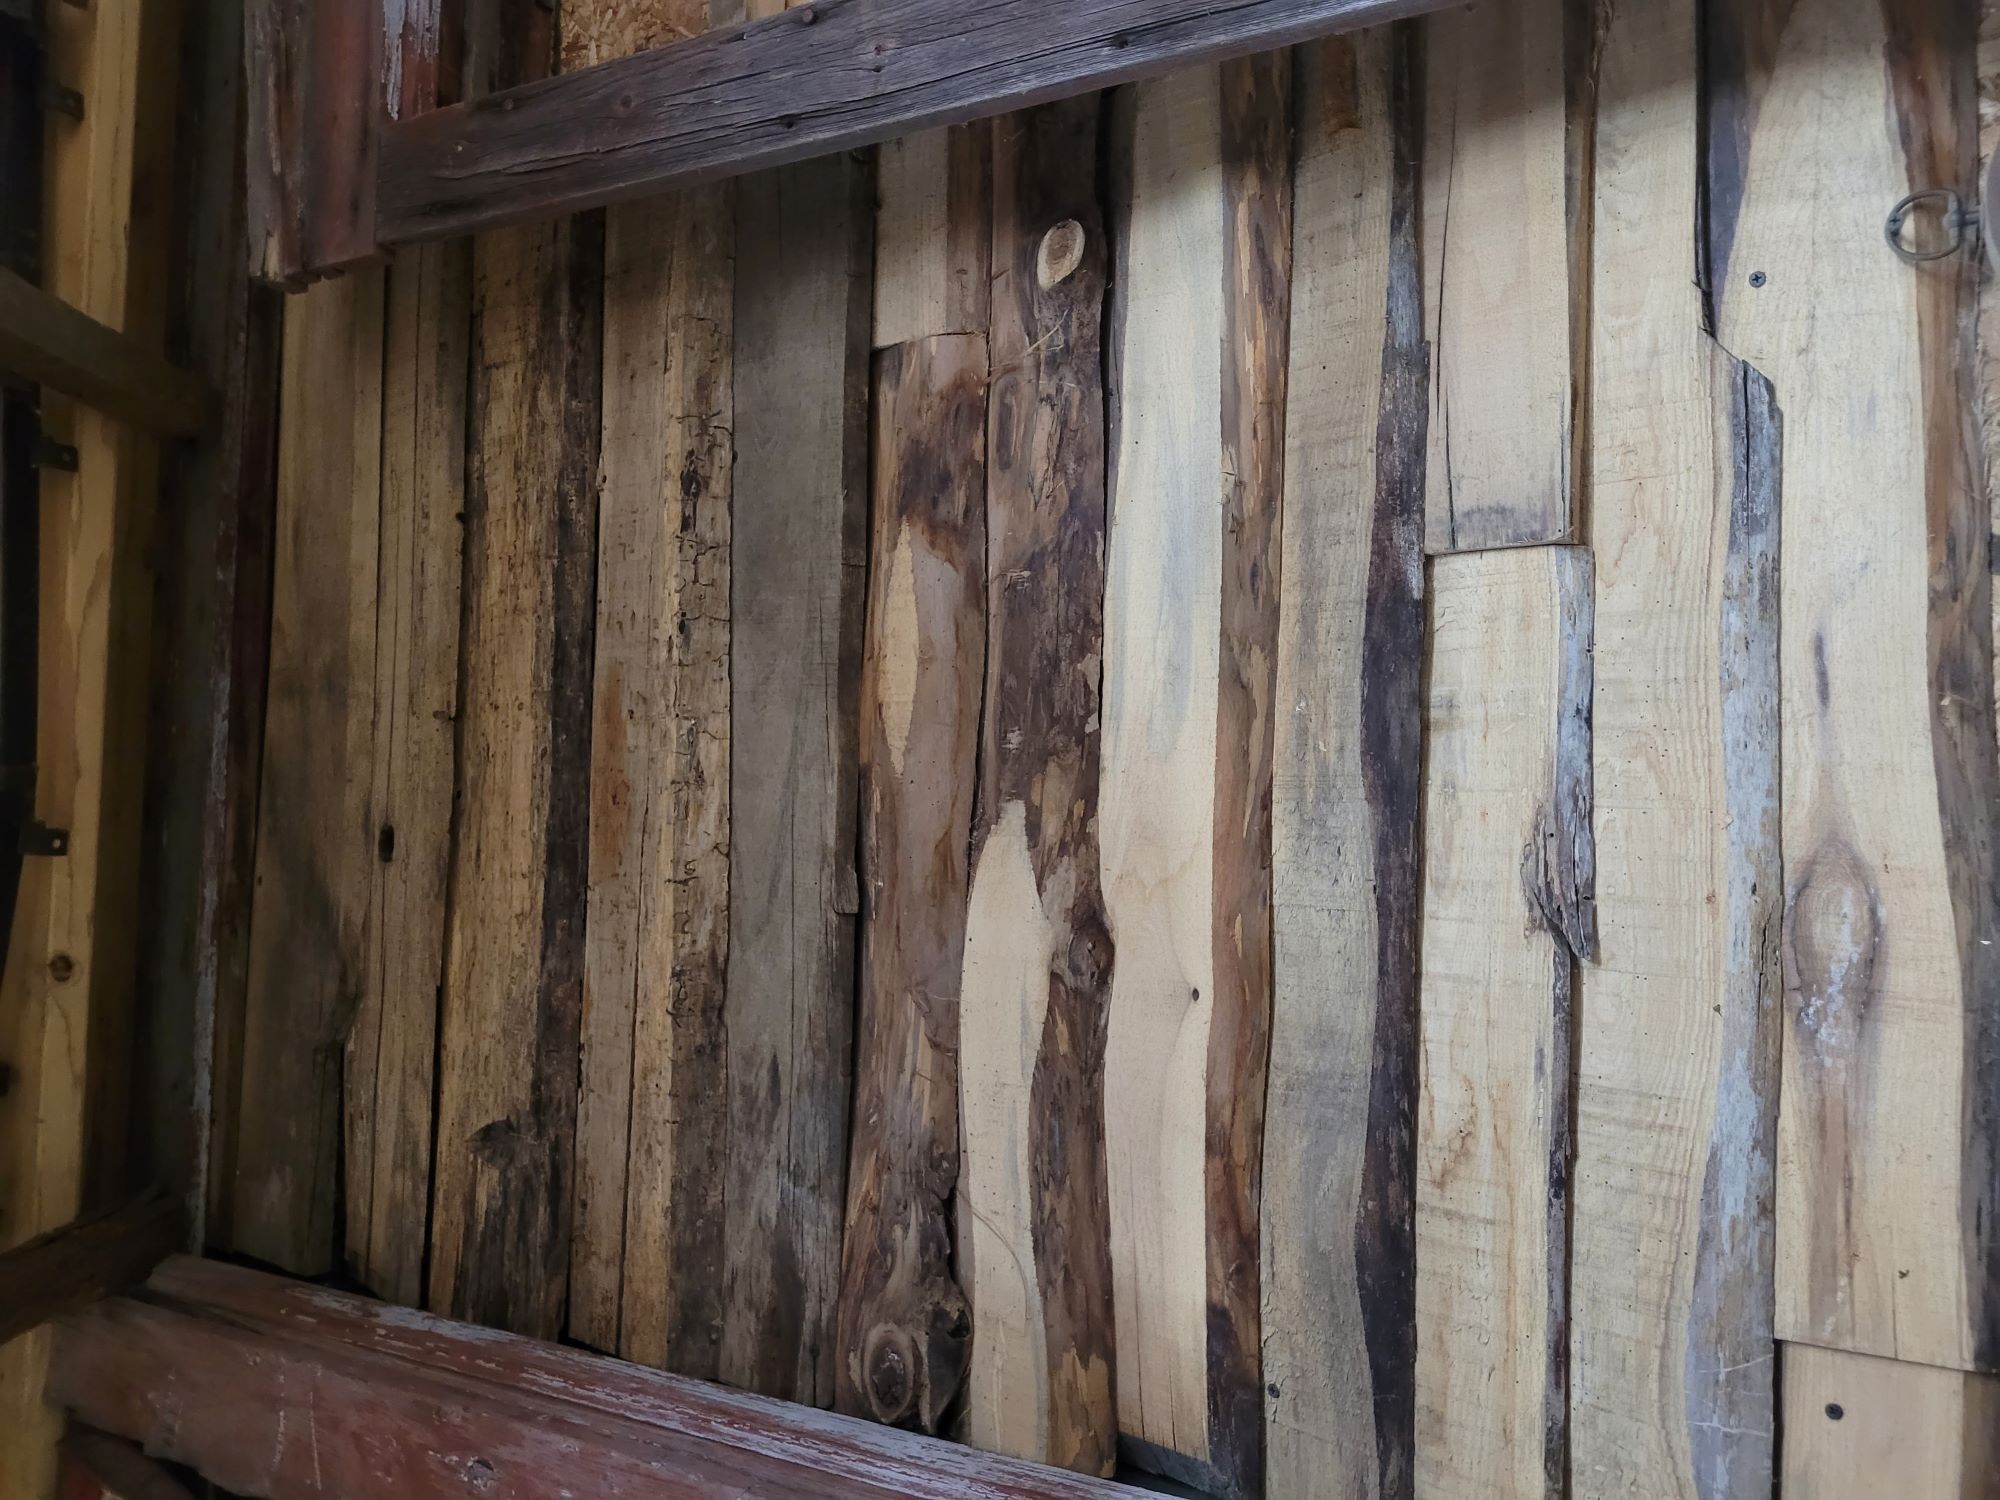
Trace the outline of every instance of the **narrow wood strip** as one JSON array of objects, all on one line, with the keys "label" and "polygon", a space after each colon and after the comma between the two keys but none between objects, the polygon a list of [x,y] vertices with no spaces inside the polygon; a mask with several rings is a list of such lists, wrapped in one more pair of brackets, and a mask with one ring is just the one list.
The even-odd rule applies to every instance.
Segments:
[{"label": "narrow wood strip", "polygon": [[951,0],[880,0],[868,6],[807,4],[680,44],[393,124],[383,133],[377,227],[384,244],[462,233],[532,216],[572,211],[805,159],[1199,64],[1214,62],[1441,7],[1445,0],[1244,0],[1222,8],[1207,0],[1089,0],[1085,3],[1009,0],[983,7],[976,27]]},{"label": "narrow wood strip", "polygon": [[932,130],[884,143],[878,154],[877,250],[875,259],[874,344],[879,349],[922,336],[983,331],[988,327],[991,193],[991,126],[984,123]]},{"label": "narrow wood strip", "polygon": [[1412,1494],[1415,1403],[1414,1215],[1417,1077],[1417,840],[1422,640],[1421,485],[1426,376],[1420,323],[1410,36],[1386,31],[1300,51],[1296,220],[1280,612],[1273,819],[1274,1010],[1263,1170],[1262,1305],[1267,1495],[1407,1496]]},{"label": "narrow wood strip", "polygon": [[160,1261],[176,1251],[182,1232],[180,1205],[167,1195],[154,1190],[114,1210],[84,1218],[0,1253],[0,1346],[30,1330],[143,1280]]},{"label": "narrow wood strip", "polygon": [[[2000,766],[1993,729],[1989,507],[1967,446],[1963,334],[1977,277],[1964,257],[1922,274],[1856,240],[1874,201],[1941,184],[1971,195],[1976,160],[1969,9],[1918,4],[1890,15],[1863,0],[1803,0],[1782,9],[1748,6],[1735,74],[1722,76],[1721,134],[1739,145],[1734,176],[1712,158],[1710,271],[1719,339],[1769,378],[1787,419],[1784,774],[1786,1033],[1779,1197],[1779,1332],[1788,1338],[1961,1369],[2000,1365],[2000,950],[1991,939],[2000,926]],[[1829,200],[1847,205],[1846,229],[1816,237],[1805,257],[1787,247]],[[1830,305],[1854,310],[1833,329],[1823,315]],[[1852,413],[1879,413],[1864,431]]]},{"label": "narrow wood strip", "polygon": [[1422,961],[1423,1086],[1417,1207],[1418,1391],[1417,1481],[1427,1495],[1561,1496],[1567,1480],[1568,1190],[1572,1167],[1572,1013],[1575,916],[1593,902],[1590,805],[1591,569],[1583,549],[1539,548],[1438,558],[1431,569],[1424,820],[1434,836],[1424,866]]},{"label": "narrow wood strip", "polygon": [[1774,1444],[1770,1221],[1777,885],[1776,614],[1777,440],[1770,392],[1705,337],[1696,245],[1684,232],[1697,184],[1696,5],[1680,1],[1609,9],[1598,106],[1592,280],[1591,542],[1597,570],[1594,779],[1600,960],[1582,973],[1572,1265],[1571,1478],[1577,1490],[1735,1495],[1770,1487]]},{"label": "narrow wood strip", "polygon": [[343,1053],[362,998],[376,838],[370,823],[372,756],[375,744],[382,438],[384,277],[379,269],[315,286],[287,303],[280,411],[272,636],[249,956],[232,1163],[220,1244],[298,1274],[322,1274],[334,1266]]},{"label": "narrow wood strip", "polygon": [[1572,134],[1588,140],[1589,122],[1566,107],[1568,75],[1579,57],[1590,67],[1590,52],[1570,33],[1589,30],[1590,14],[1571,0],[1486,0],[1426,20],[1424,195],[1425,318],[1433,348],[1425,545],[1433,553],[1564,541],[1574,536],[1582,402],[1576,342],[1585,332],[1580,282],[1587,264],[1589,197],[1571,193]]},{"label": "narrow wood strip", "polygon": [[389,271],[383,377],[381,506],[368,819],[358,835],[372,846],[366,932],[356,1013],[344,1056],[346,1253],[349,1272],[384,1298],[411,1306],[421,1302],[431,1176],[439,999],[443,980],[454,789],[466,481],[465,446],[472,270],[468,246],[431,246],[400,258]]},{"label": "narrow wood strip", "polygon": [[1789,1343],[1783,1345],[1785,1434],[1782,1492],[1832,1500],[1859,1500],[1888,1492],[1918,1500],[1991,1500],[2000,1493],[2000,1379]]},{"label": "narrow wood strip", "polygon": [[988,410],[988,642],[979,795],[961,1005],[961,1079],[964,1155],[957,1202],[960,1280],[972,1296],[974,1331],[966,1401],[969,1439],[981,1447],[1106,1475],[1115,1463],[1113,1310],[1102,1088],[1112,953],[1100,886],[1097,836],[1100,712],[1106,521],[1104,397],[1100,335],[1109,256],[1097,172],[1101,107],[1089,97],[1022,113],[994,126],[992,386]]},{"label": "narrow wood strip", "polygon": [[949,1209],[959,1166],[958,1040],[982,676],[985,660],[985,433],[988,352],[983,334],[960,334],[913,341],[884,351],[875,359],[871,569],[861,719],[862,957],[854,1114],[838,1318],[834,1393],[836,1409],[933,1433],[959,1393],[972,1329],[968,1305],[954,1273]]},{"label": "narrow wood strip", "polygon": [[738,183],[734,396],[735,434],[729,958],[725,1007],[729,1112],[721,1378],[749,1389],[817,1405],[831,1401],[854,1012],[856,913],[857,728],[865,547],[871,185],[865,163],[841,156]]},{"label": "narrow wood strip", "polygon": [[465,590],[458,739],[460,776],[441,1031],[438,1135],[434,1169],[429,1304],[472,1320],[552,1338],[561,1329],[567,1294],[583,960],[598,438],[600,222],[586,218],[486,237],[474,245],[474,318]]},{"label": "narrow wood strip", "polygon": [[192,1463],[231,1491],[252,1496],[463,1495],[469,1485],[505,1500],[568,1490],[581,1497],[642,1492],[672,1496],[907,1496],[981,1500],[1087,1500],[1135,1493],[1120,1486],[977,1452],[959,1445],[732,1391],[538,1341],[493,1332],[225,1265],[182,1258],[167,1263],[144,1294],[101,1304],[62,1329],[53,1390],[58,1401],[172,1461]]},{"label": "narrow wood strip", "polygon": [[214,397],[197,378],[170,363],[161,354],[45,293],[8,268],[0,267],[0,368],[12,376],[82,400],[110,416],[158,434],[186,436],[201,432],[211,418]]}]

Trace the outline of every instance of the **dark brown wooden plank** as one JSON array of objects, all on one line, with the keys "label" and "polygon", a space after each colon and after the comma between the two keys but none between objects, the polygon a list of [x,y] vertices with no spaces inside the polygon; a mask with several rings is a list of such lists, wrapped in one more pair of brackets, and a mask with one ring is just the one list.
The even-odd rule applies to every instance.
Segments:
[{"label": "dark brown wooden plank", "polygon": [[200,380],[170,363],[158,351],[68,306],[4,267],[0,267],[0,371],[82,400],[106,414],[158,434],[191,435],[200,432],[211,418],[212,396]]},{"label": "dark brown wooden plank", "polygon": [[1112,953],[1098,871],[1099,673],[1077,667],[1102,658],[1106,536],[1105,413],[1101,335],[1109,254],[1099,187],[1100,102],[1086,96],[995,123],[991,387],[988,422],[988,648],[979,799],[961,1009],[961,1089],[965,1144],[958,1198],[959,1279],[971,1294],[975,1321],[966,1433],[976,1445],[1103,1475],[1115,1464],[1114,1339],[1102,1085]]},{"label": "dark brown wooden plank", "polygon": [[732,555],[729,936],[724,1019],[729,1100],[721,1379],[764,1393],[821,1405],[833,1399],[833,1312],[839,1272],[855,991],[857,734],[865,555],[871,177],[866,163],[845,155],[757,176],[737,184]]},{"label": "dark brown wooden plank", "polygon": [[1439,8],[1446,0],[1194,0],[995,0],[978,8],[976,25],[953,0],[822,0],[764,19],[398,123],[384,131],[377,224],[384,243],[464,232],[527,217],[579,209],[889,139],[926,126],[958,122],[1195,64],[1270,49],[1318,35]]},{"label": "dark brown wooden plank", "polygon": [[95,1426],[142,1443],[150,1453],[192,1466],[233,1493],[279,1500],[380,1494],[432,1500],[476,1494],[494,1500],[557,1495],[935,1497],[940,1500],[1092,1500],[1133,1491],[869,1423],[747,1395],[527,1339],[476,1328],[212,1262],[179,1258],[163,1266],[145,1292],[100,1304],[60,1326],[52,1375],[53,1398]]},{"label": "dark brown wooden plank", "polygon": [[872,566],[862,698],[862,966],[852,1150],[836,1336],[835,1405],[842,1411],[934,1432],[963,1381],[971,1326],[967,1301],[953,1273],[949,1208],[959,1171],[958,1017],[984,654],[986,340],[981,334],[948,334],[895,345],[876,358]]},{"label": "dark brown wooden plank", "polygon": [[0,1345],[32,1328],[116,1292],[143,1279],[160,1261],[176,1251],[181,1230],[180,1205],[165,1193],[151,1192],[113,1211],[82,1219],[0,1254]]}]

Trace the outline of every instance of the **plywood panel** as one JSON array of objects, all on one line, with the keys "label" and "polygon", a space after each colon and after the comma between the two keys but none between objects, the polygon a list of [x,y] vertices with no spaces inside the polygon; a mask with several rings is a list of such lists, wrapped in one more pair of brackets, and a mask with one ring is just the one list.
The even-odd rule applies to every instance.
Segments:
[{"label": "plywood panel", "polygon": [[1777,414],[1766,383],[1713,348],[1706,336],[1687,208],[1696,193],[1695,5],[1675,3],[1617,4],[1607,15],[1597,129],[1592,285],[1591,542],[1597,570],[1594,781],[1600,962],[1582,975],[1572,1293],[1571,1482],[1588,1493],[1748,1493],[1768,1487],[1772,1459],[1771,1222],[1778,884],[1776,714]]},{"label": "plywood panel", "polygon": [[864,163],[839,156],[745,179],[737,184],[734,406],[735,465],[732,575],[730,928],[724,1023],[728,1037],[729,1159],[725,1174],[724,1307],[719,1374],[731,1384],[818,1405],[832,1400],[833,1318],[844,1193],[855,977],[857,725],[865,544],[871,182]]},{"label": "plywood panel", "polygon": [[1097,824],[1106,516],[1102,318],[1108,255],[1098,180],[1099,102],[1091,97],[1024,112],[995,126],[991,388],[988,424],[988,643],[979,791],[961,999],[961,1094],[965,1148],[956,1204],[960,1284],[971,1294],[974,1330],[966,1396],[967,1438],[981,1447],[1103,1475],[1115,1463],[1114,1338],[1102,1085],[1112,954],[1099,881]]},{"label": "plywood panel", "polygon": [[1438,559],[1430,571],[1430,672],[1426,691],[1422,972],[1423,1085],[1418,1124],[1417,1257],[1417,1483],[1428,1496],[1542,1496],[1563,1494],[1567,1469],[1568,1217],[1571,1169],[1573,960],[1594,956],[1594,862],[1590,807],[1591,577],[1589,554],[1578,548],[1533,548]]},{"label": "plywood panel", "polygon": [[1779,1333],[1789,1338],[1957,1368],[2000,1365],[2000,1112],[1993,1106],[2000,1068],[2000,891],[1995,880],[2000,777],[1993,740],[1987,503],[1970,467],[1959,360],[1974,271],[1966,257],[1917,272],[1865,240],[1881,205],[1939,183],[1972,193],[1973,142],[1969,10],[1920,4],[1889,13],[1865,0],[1803,0],[1782,10],[1755,8],[1719,133],[1735,150],[1711,163],[1712,276],[1719,339],[1770,378],[1786,418],[1784,799],[1787,1023],[1779,1185]]},{"label": "plywood panel", "polygon": [[272,640],[239,1089],[233,1113],[234,1148],[221,1233],[224,1246],[298,1274],[322,1274],[334,1266],[343,1055],[362,999],[376,836],[370,822],[376,707],[378,556],[380,552],[384,274],[378,269],[318,285],[288,301],[285,318],[277,484]]},{"label": "plywood panel", "polygon": [[2000,1494],[2000,1379],[1790,1343],[1783,1345],[1785,1454],[1780,1493],[1822,1500],[1860,1500],[1889,1493],[1917,1500],[1985,1500]]},{"label": "plywood panel", "polygon": [[1287,422],[1273,813],[1274,1014],[1263,1170],[1263,1368],[1268,1495],[1412,1495],[1416,1336],[1413,1269],[1417,1070],[1417,866],[1423,586],[1420,470],[1426,387],[1413,167],[1417,132],[1408,34],[1381,31],[1300,52],[1295,269]]},{"label": "plywood panel", "polygon": [[1589,116],[1592,66],[1589,9],[1566,0],[1482,0],[1423,21],[1426,55],[1423,211],[1426,328],[1432,347],[1426,500],[1426,547],[1433,553],[1560,541],[1575,534],[1587,316]]}]

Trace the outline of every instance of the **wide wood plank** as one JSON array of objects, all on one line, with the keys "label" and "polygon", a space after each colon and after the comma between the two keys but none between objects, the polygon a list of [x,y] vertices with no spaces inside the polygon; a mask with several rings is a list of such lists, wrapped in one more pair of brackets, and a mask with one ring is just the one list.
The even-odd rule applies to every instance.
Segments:
[{"label": "wide wood plank", "polygon": [[875,361],[871,568],[861,718],[862,954],[854,1113],[836,1337],[835,1406],[845,1412],[935,1432],[962,1384],[972,1327],[967,1302],[954,1273],[949,1212],[959,1166],[958,1039],[982,678],[985,661],[985,439],[987,351],[983,334],[958,334],[915,340],[883,351]]},{"label": "wide wood plank", "polygon": [[493,1332],[217,1263],[178,1258],[165,1264],[141,1294],[105,1303],[62,1328],[54,1396],[97,1426],[144,1443],[149,1452],[196,1467],[231,1492],[258,1498],[393,1494],[425,1500],[475,1491],[506,1500],[563,1493],[586,1497],[641,1493],[674,1497],[933,1497],[937,1500],[1088,1500],[1136,1493],[1118,1485],[976,1452],[963,1446],[736,1392],[533,1340]]},{"label": "wide wood plank", "polygon": [[1256,1183],[1270,996],[1269,901],[1271,709],[1290,241],[1288,56],[1141,84],[1126,100],[1115,157],[1127,175],[1119,219],[1111,404],[1115,428],[1106,604],[1102,831],[1105,898],[1115,952],[1104,1077],[1122,1432],[1144,1462],[1227,1490],[1254,1493],[1259,1485]]},{"label": "wide wood plank", "polygon": [[197,378],[173,365],[153,348],[129,337],[45,293],[13,271],[0,266],[0,369],[19,379],[53,389],[87,403],[110,416],[162,435],[188,435],[200,432],[210,420],[212,395]]},{"label": "wide wood plank", "polygon": [[1417,1483],[1426,1495],[1543,1497],[1563,1494],[1567,1469],[1568,1262],[1574,961],[1594,956],[1594,860],[1591,825],[1591,574],[1589,553],[1575,548],[1536,548],[1439,558],[1430,574],[1430,668],[1426,690],[1422,974],[1423,1088],[1418,1125],[1417,1256]]},{"label": "wide wood plank", "polygon": [[246,996],[219,1243],[298,1274],[322,1274],[334,1265],[343,1052],[363,994],[371,881],[377,856],[369,771],[376,729],[377,593],[380,549],[384,276],[379,270],[318,285],[287,303],[282,377],[271,657]]},{"label": "wide wood plank", "polygon": [[1106,503],[1102,323],[1108,256],[1097,169],[1101,106],[1090,97],[1026,112],[994,126],[992,385],[988,408],[988,641],[979,792],[961,997],[960,1069],[964,1151],[956,1206],[960,1284],[971,1294],[974,1329],[966,1399],[967,1437],[980,1447],[1105,1475],[1115,1462],[1114,1337],[1102,1084],[1112,954],[1098,874],[1100,679],[1103,633]]},{"label": "wide wood plank", "polygon": [[1857,1500],[1889,1493],[1917,1500],[1990,1500],[2000,1493],[2000,1379],[1787,1342],[1782,1346],[1785,1438],[1781,1493],[1831,1500]]},{"label": "wide wood plank", "polygon": [[527,217],[571,211],[859,146],[1201,63],[1279,47],[1313,36],[1440,8],[1447,0],[1247,0],[1221,8],[1209,0],[1005,0],[983,6],[975,26],[952,0],[872,0],[867,5],[813,3],[672,46],[393,124],[381,140],[377,227],[384,244],[459,233]]},{"label": "wide wood plank", "polygon": [[1583,339],[1587,333],[1589,82],[1591,13],[1571,0],[1484,0],[1424,21],[1426,58],[1423,209],[1426,329],[1433,346],[1426,479],[1426,546],[1433,553],[1562,541],[1574,536],[1581,438]]},{"label": "wide wood plank", "polygon": [[1279,637],[1273,828],[1274,1003],[1262,1221],[1266,1494],[1407,1497],[1413,1493],[1415,1393],[1414,1213],[1418,1046],[1417,943],[1422,637],[1422,464],[1426,385],[1414,168],[1418,131],[1409,36],[1387,30],[1302,50],[1292,324]]},{"label": "wide wood plank", "polygon": [[344,1204],[348,1271],[392,1302],[420,1304],[430,1195],[439,998],[443,977],[455,770],[466,464],[465,444],[472,272],[467,245],[428,246],[402,257],[388,273],[381,423],[381,491],[370,753],[368,903],[357,1010],[347,1038],[342,1085],[345,1115]]},{"label": "wide wood plank", "polygon": [[1591,307],[1590,536],[1597,572],[1594,741],[1599,962],[1582,974],[1572,1261],[1571,1482],[1587,1492],[1752,1493],[1769,1487],[1773,1452],[1771,1282],[1778,919],[1776,684],[1777,413],[1766,382],[1716,350],[1706,336],[1688,210],[1698,186],[1695,5],[1619,3],[1608,14],[1598,110]]},{"label": "wide wood plank", "polygon": [[[1712,280],[1719,339],[1770,378],[1787,421],[1784,623],[1785,1069],[1779,1172],[1779,1333],[1788,1338],[1961,1369],[2000,1366],[2000,949],[1999,772],[1994,742],[1987,498],[1971,478],[1960,364],[1976,269],[1963,257],[1920,274],[1854,239],[1882,201],[1940,183],[1974,193],[1970,11],[1943,5],[1906,7],[1893,20],[1864,0],[1804,0],[1782,12],[1752,6],[1731,97],[1739,109],[1720,123],[1738,155],[1711,164]],[[1807,222],[1816,228],[1806,255],[1792,242]]]},{"label": "wide wood plank", "polygon": [[739,1386],[812,1404],[831,1401],[854,1009],[856,918],[857,733],[865,547],[871,188],[865,163],[841,156],[737,183],[734,391],[735,449],[732,591],[729,931],[726,997],[729,1158],[725,1173],[724,1294],[720,1378]]}]

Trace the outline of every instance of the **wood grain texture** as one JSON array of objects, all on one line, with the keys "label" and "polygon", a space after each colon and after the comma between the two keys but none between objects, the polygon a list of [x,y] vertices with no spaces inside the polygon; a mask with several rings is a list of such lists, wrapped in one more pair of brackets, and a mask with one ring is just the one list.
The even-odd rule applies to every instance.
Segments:
[{"label": "wood grain texture", "polygon": [[971,1295],[974,1329],[966,1401],[968,1438],[978,1446],[1103,1475],[1115,1464],[1114,1331],[1102,1086],[1112,952],[1099,879],[1097,809],[1105,573],[1105,416],[1101,330],[1109,256],[1098,175],[1101,106],[1091,97],[1024,112],[994,126],[992,381],[988,410],[988,640],[979,791],[961,1002],[961,1090],[964,1154],[956,1204],[960,1282]]},{"label": "wood grain texture", "polygon": [[1106,604],[1102,832],[1105,899],[1115,951],[1105,1078],[1121,1429],[1138,1461],[1235,1493],[1259,1488],[1257,1218],[1263,1082],[1270,1010],[1270,747],[1289,265],[1289,59],[1282,57],[1182,74],[1133,91],[1115,154],[1127,175],[1119,217],[1111,406],[1115,431]]},{"label": "wood grain texture", "polygon": [[985,331],[989,323],[991,233],[991,125],[983,124],[935,129],[885,143],[879,149],[873,340],[877,349],[924,336]]},{"label": "wood grain texture", "polygon": [[486,237],[474,244],[474,313],[465,589],[458,743],[460,778],[440,1040],[438,1127],[434,1172],[428,1304],[474,1321],[554,1337],[566,1309],[580,1037],[591,727],[590,686],[596,544],[601,223],[587,218]]},{"label": "wood grain texture", "polygon": [[1591,540],[1597,575],[1594,742],[1599,963],[1582,973],[1572,1265],[1571,1477],[1579,1491],[1733,1495],[1769,1487],[1773,1444],[1771,1309],[1772,1078],[1777,1044],[1777,410],[1766,382],[1714,348],[1704,333],[1695,244],[1685,232],[1698,172],[1694,5],[1618,5],[1608,12],[1598,110],[1592,274]]},{"label": "wood grain texture", "polygon": [[[1788,421],[1784,620],[1787,1031],[1779,1188],[1779,1333],[1788,1338],[1956,1368],[2000,1366],[2000,1005],[1999,763],[1994,740],[1988,507],[1970,448],[1964,333],[1972,311],[1973,264],[1962,256],[1921,274],[1853,239],[1880,199],[1943,183],[1971,195],[1975,162],[1969,9],[1921,5],[1889,11],[1857,0],[1803,0],[1786,8],[1751,7],[1722,121],[1739,157],[1711,160],[1711,285],[1720,340],[1770,378]],[[1820,229],[1807,256],[1783,250],[1809,219]],[[1839,230],[1820,217],[1837,202]]]},{"label": "wood grain texture", "polygon": [[1532,548],[1439,558],[1430,571],[1430,670],[1426,689],[1422,973],[1423,1088],[1418,1126],[1417,1261],[1417,1484],[1430,1496],[1562,1496],[1567,1478],[1568,1260],[1574,962],[1594,956],[1590,754],[1592,585],[1589,553],[1577,548]]},{"label": "wood grain texture", "polygon": [[[369,848],[367,908],[357,1004],[344,1058],[344,1210],[348,1272],[390,1301],[421,1304],[431,1179],[439,1002],[443,980],[454,795],[466,479],[465,445],[472,273],[470,249],[460,244],[429,247],[401,257],[388,273],[381,389],[379,566],[370,576],[376,588],[369,807],[361,838]],[[327,376],[322,367],[309,379],[308,390]]]},{"label": "wood grain texture", "polygon": [[839,157],[751,178],[737,185],[734,404],[736,414],[732,584],[730,926],[724,1022],[728,1038],[729,1133],[724,1240],[725,1290],[720,1375],[727,1383],[814,1405],[831,1401],[855,990],[858,707],[865,551],[871,188],[865,162]]},{"label": "wood grain texture", "polygon": [[583,1497],[644,1492],[671,1497],[917,1497],[921,1500],[1087,1500],[1134,1494],[1126,1488],[842,1417],[214,1263],[178,1258],[163,1266],[143,1293],[103,1304],[62,1329],[53,1389],[59,1401],[172,1461],[194,1464],[236,1494],[301,1497],[391,1493],[427,1500],[475,1491],[508,1500],[568,1491]]},{"label": "wood grain texture", "polygon": [[1301,51],[1293,299],[1279,635],[1273,849],[1275,985],[1262,1221],[1266,1493],[1273,1497],[1342,1494],[1407,1497],[1413,1493],[1415,1390],[1414,1216],[1417,1084],[1417,922],[1423,582],[1421,517],[1427,372],[1421,323],[1412,38],[1389,30]]},{"label": "wood grain texture", "polygon": [[222,1245],[297,1274],[323,1274],[335,1264],[343,1054],[363,996],[375,849],[370,777],[376,725],[377,604],[382,488],[384,274],[372,271],[314,287],[287,304],[280,412],[272,637],[248,973],[227,1207],[219,1232]]},{"label": "wood grain texture", "polygon": [[1991,1500],[2000,1493],[2000,1379],[1789,1343],[1782,1346],[1785,1445],[1781,1492],[1827,1500],[1854,1500],[1889,1493],[1918,1500]]},{"label": "wood grain texture", "polygon": [[710,0],[568,0],[557,9],[558,44],[560,72],[570,73],[589,66],[660,47],[700,34],[710,23]]},{"label": "wood grain texture", "polygon": [[1576,534],[1584,353],[1577,345],[1587,335],[1588,193],[1576,191],[1576,164],[1588,161],[1588,43],[1589,13],[1571,0],[1484,0],[1424,21],[1426,57],[1423,212],[1426,329],[1433,346],[1425,543],[1431,553],[1565,541]]},{"label": "wood grain texture", "polygon": [[721,189],[636,205],[607,215],[605,366],[586,984],[578,1148],[578,1225],[572,1260],[571,1329],[584,1342],[693,1375],[715,1374],[722,1280],[720,1211],[727,1132],[722,1010],[727,951],[730,720],[729,665],[732,195]]},{"label": "wood grain texture", "polygon": [[1162,73],[1442,7],[1446,0],[1251,0],[1219,8],[1212,0],[1089,0],[1085,3],[1009,0],[983,7],[977,28],[948,0],[875,0],[869,4],[805,4],[670,47],[390,125],[381,142],[378,229],[384,244],[461,233],[521,218],[576,210],[792,162]]},{"label": "wood grain texture", "polygon": [[7,1344],[25,1332],[144,1280],[159,1262],[175,1252],[182,1233],[179,1202],[165,1194],[151,1190],[131,1202],[53,1230],[0,1253],[0,1284],[6,1289],[0,1299],[0,1345]]},{"label": "wood grain texture", "polygon": [[984,651],[987,340],[977,333],[914,340],[883,351],[875,360],[871,567],[861,703],[861,972],[854,1111],[837,1330],[834,1405],[844,1412],[934,1433],[962,1384],[972,1329],[968,1303],[954,1274],[950,1212],[959,1167],[958,1040]]}]

